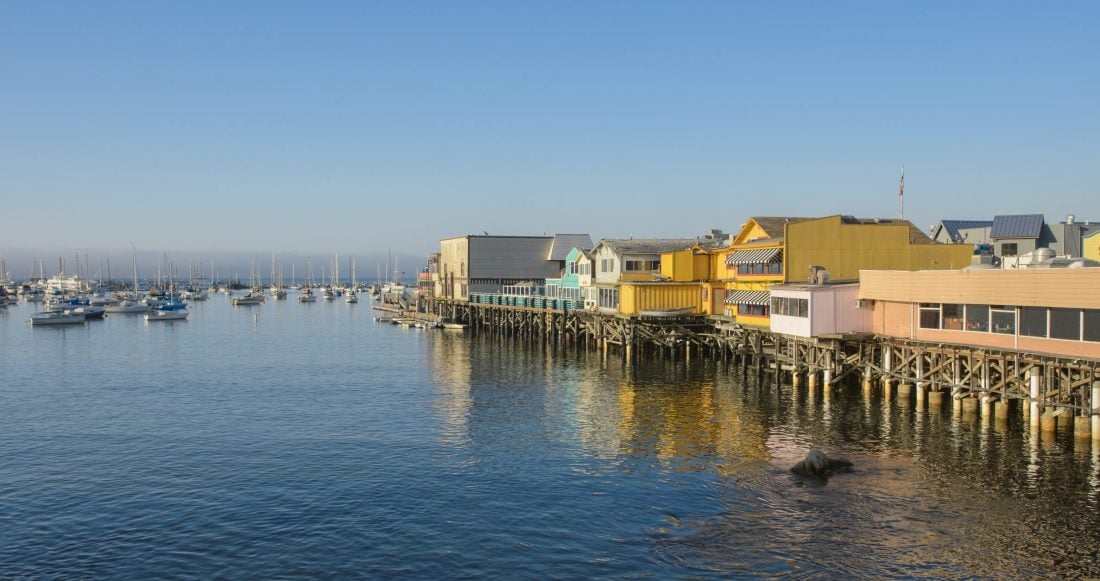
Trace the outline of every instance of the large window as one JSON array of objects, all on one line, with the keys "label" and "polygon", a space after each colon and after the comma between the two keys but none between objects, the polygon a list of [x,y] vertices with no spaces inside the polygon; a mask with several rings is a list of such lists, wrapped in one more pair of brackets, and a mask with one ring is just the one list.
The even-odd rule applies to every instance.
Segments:
[{"label": "large window", "polygon": [[1014,335],[1016,332],[1016,311],[1014,307],[990,305],[991,323],[991,330],[995,333]]},{"label": "large window", "polygon": [[804,298],[782,297],[772,297],[771,304],[771,314],[794,317],[808,318],[808,299]]},{"label": "large window", "polygon": [[1018,247],[1017,243],[1001,243],[1001,256],[1016,256],[1018,252]]},{"label": "large window", "polygon": [[1084,324],[1083,335],[1084,340],[1089,341],[1095,341],[1100,342],[1100,310],[1085,310],[1083,313]]},{"label": "large window", "polygon": [[1056,308],[1050,308],[1050,337],[1058,339],[1077,340],[1081,340],[1081,311],[1076,309]]},{"label": "large window", "polygon": [[990,306],[986,305],[965,305],[966,325],[966,330],[971,331],[989,331]]},{"label": "large window", "polygon": [[948,330],[961,330],[964,328],[963,313],[963,306],[958,304],[942,304],[942,328]]},{"label": "large window", "polygon": [[941,329],[941,321],[940,304],[930,303],[920,303],[919,324],[920,328],[929,329]]},{"label": "large window", "polygon": [[1020,324],[1019,332],[1021,336],[1040,337],[1048,337],[1047,320],[1047,309],[1039,307],[1020,307]]}]

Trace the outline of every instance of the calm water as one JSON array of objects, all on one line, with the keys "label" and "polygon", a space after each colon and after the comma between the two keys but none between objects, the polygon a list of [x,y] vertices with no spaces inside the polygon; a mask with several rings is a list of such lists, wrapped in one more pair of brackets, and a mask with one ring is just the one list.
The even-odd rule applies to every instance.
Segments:
[{"label": "calm water", "polygon": [[[30,328],[25,304],[0,313],[0,578],[318,578],[655,578],[754,576],[967,577],[1100,576],[1100,456],[1070,439],[1034,441],[1017,421],[1000,430],[945,413],[918,413],[855,388],[823,400],[744,380],[735,368],[650,360],[627,366],[617,356],[557,351],[450,332],[409,330],[374,323],[367,304],[272,302],[256,307],[232,307],[222,294],[193,307],[186,322],[151,323],[121,314],[73,328]],[[859,471],[812,487],[786,471],[812,446],[851,458]]]}]

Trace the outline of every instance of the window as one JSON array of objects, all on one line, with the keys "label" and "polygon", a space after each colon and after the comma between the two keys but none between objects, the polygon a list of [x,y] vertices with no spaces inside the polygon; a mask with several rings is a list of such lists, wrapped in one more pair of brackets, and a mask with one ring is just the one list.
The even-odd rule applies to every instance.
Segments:
[{"label": "window", "polygon": [[808,299],[803,298],[783,297],[773,297],[771,301],[771,313],[775,315],[795,317],[808,318]]},{"label": "window", "polygon": [[769,263],[739,264],[737,267],[737,274],[742,275],[783,274],[782,262]]},{"label": "window", "polygon": [[1083,335],[1084,340],[1089,341],[1095,341],[1100,342],[1100,310],[1085,310],[1083,313],[1084,324]]},{"label": "window", "polygon": [[1016,313],[1014,307],[992,305],[994,306],[990,306],[991,322],[991,330],[995,333],[1014,335],[1016,332]]},{"label": "window", "polygon": [[660,260],[626,260],[624,263],[624,269],[629,272],[646,271],[655,271],[660,270]]},{"label": "window", "polygon": [[1017,243],[1002,243],[1001,248],[1001,256],[1017,256],[1018,251],[1018,247]]},{"label": "window", "polygon": [[1050,308],[1050,327],[1049,332],[1051,338],[1071,340],[1081,340],[1081,311],[1076,309],[1056,308]]},{"label": "window", "polygon": [[1038,337],[1048,337],[1047,320],[1047,309],[1039,307],[1020,307],[1019,334],[1023,336]]},{"label": "window", "polygon": [[460,286],[460,296],[464,298],[467,297],[468,291],[468,287],[465,283]]},{"label": "window", "polygon": [[963,330],[963,306],[958,304],[943,304],[941,309],[942,315],[942,328],[946,330]]},{"label": "window", "polygon": [[922,329],[941,329],[941,319],[940,304],[928,303],[920,303],[919,325]]},{"label": "window", "polygon": [[574,261],[569,263],[569,273],[574,275],[578,274],[578,267],[577,263]]},{"label": "window", "polygon": [[758,305],[738,304],[738,315],[759,316],[769,316],[769,306]]},{"label": "window", "polygon": [[617,309],[619,305],[619,293],[618,289],[600,288],[599,291],[599,308]]},{"label": "window", "polygon": [[965,329],[969,331],[982,331],[984,332],[989,330],[989,323],[990,309],[988,305],[966,305],[965,309],[966,321]]}]

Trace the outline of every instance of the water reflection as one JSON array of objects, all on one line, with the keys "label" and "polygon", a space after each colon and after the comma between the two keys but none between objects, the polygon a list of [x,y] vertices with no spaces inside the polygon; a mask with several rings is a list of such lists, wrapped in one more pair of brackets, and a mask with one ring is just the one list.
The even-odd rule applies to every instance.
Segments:
[{"label": "water reflection", "polygon": [[[777,386],[769,375],[761,382],[718,364],[635,358],[630,364],[613,355],[527,346],[507,340],[467,337],[434,342],[438,411],[447,443],[516,448],[516,440],[538,436],[573,445],[594,464],[582,474],[604,474],[649,461],[660,473],[649,477],[697,496],[689,511],[653,505],[652,549],[666,562],[708,572],[821,573],[860,576],[995,576],[1099,574],[1100,563],[1079,557],[1090,555],[1100,538],[1096,508],[1100,458],[1095,450],[1029,431],[1018,414],[994,420],[992,406],[952,405],[916,406],[907,398],[850,384],[825,396],[803,387]],[[825,487],[802,487],[786,470],[814,446],[848,457],[856,463],[856,473],[832,478]]]}]

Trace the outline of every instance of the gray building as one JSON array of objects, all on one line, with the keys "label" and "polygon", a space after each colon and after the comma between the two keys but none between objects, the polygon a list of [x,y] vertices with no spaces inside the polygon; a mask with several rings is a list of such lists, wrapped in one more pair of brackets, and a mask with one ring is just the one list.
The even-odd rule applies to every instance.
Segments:
[{"label": "gray building", "polygon": [[931,228],[930,237],[937,243],[956,243],[987,244],[991,243],[990,232],[994,221],[986,220],[942,220]]},{"label": "gray building", "polygon": [[436,297],[467,300],[471,293],[500,293],[504,286],[528,282],[544,283],[546,278],[560,277],[566,257],[573,247],[591,247],[592,241],[588,234],[559,234],[552,236],[500,236],[486,235],[468,235],[441,240]]},{"label": "gray building", "polygon": [[1087,222],[1079,223],[1072,214],[1062,223],[1047,224],[1042,214],[1027,214],[1023,215],[997,215],[992,221],[974,220],[942,220],[931,228],[930,235],[936,242],[951,243],[970,243],[975,245],[977,254],[978,247],[985,246],[998,257],[1011,259],[1009,263],[1016,264],[1015,257],[1023,256],[1042,248],[1049,248],[1058,256],[1081,257],[1084,253],[1084,240],[1100,232],[1100,225]]}]

